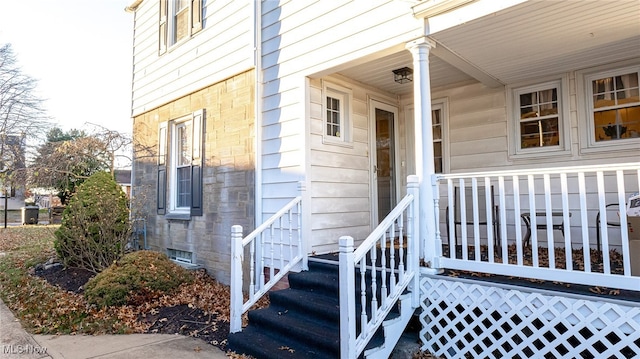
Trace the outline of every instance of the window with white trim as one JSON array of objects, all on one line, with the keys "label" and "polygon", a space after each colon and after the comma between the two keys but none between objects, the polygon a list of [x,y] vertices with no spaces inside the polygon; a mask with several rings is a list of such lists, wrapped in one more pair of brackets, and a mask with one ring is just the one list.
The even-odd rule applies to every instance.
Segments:
[{"label": "window with white trim", "polygon": [[189,38],[202,29],[202,0],[160,0],[159,21],[159,54],[166,52],[167,48]]},{"label": "window with white trim", "polygon": [[557,146],[560,144],[560,124],[558,106],[558,87],[554,86],[542,86],[544,87],[516,90],[519,113],[518,125],[519,133],[519,141],[520,149],[540,147]]},{"label": "window with white trim", "polygon": [[445,173],[445,157],[444,134],[445,130],[444,123],[444,104],[439,103],[437,104],[432,104],[432,132],[433,140],[434,162],[434,167],[435,173]]},{"label": "window with white trim", "polygon": [[157,203],[158,213],[176,216],[176,219],[187,219],[191,216],[197,216],[202,215],[202,168],[203,164],[202,147],[202,136],[204,116],[204,110],[199,110],[190,115],[160,124],[159,133],[158,184],[157,195]]},{"label": "window with white trim", "polygon": [[622,141],[640,138],[640,69],[636,67],[588,75],[585,82],[590,130],[590,143],[597,143],[613,141]]},{"label": "window with white trim", "polygon": [[509,133],[512,138],[510,154],[526,157],[528,155],[538,156],[544,154],[558,154],[570,152],[570,148],[568,102],[568,96],[565,92],[567,80],[566,76],[561,79],[525,86],[512,88],[510,92],[512,112],[512,118],[509,124]]},{"label": "window with white trim", "polygon": [[324,99],[323,137],[325,141],[337,143],[338,142],[350,142],[350,116],[351,90],[334,84],[325,84],[324,91],[325,94]]},{"label": "window with white trim", "polygon": [[190,119],[185,121],[174,123],[172,132],[173,136],[172,142],[173,148],[172,162],[175,162],[175,184],[172,188],[172,195],[174,198],[174,204],[172,209],[185,211],[190,209],[191,188],[191,171],[193,140],[192,120]]}]

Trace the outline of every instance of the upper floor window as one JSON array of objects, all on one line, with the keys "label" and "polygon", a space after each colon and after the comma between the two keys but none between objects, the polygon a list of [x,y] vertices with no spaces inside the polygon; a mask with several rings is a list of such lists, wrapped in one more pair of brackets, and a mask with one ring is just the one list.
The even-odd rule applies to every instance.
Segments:
[{"label": "upper floor window", "polygon": [[160,0],[159,39],[159,54],[166,52],[167,48],[189,38],[198,31],[202,29],[202,0]]},{"label": "upper floor window", "polygon": [[566,79],[515,88],[511,90],[512,119],[510,123],[510,134],[514,134],[511,146],[512,155],[537,156],[544,154],[557,154],[569,151],[569,127],[568,120],[570,116],[565,113],[568,100],[563,90]]},{"label": "upper floor window", "polygon": [[351,91],[338,85],[329,84],[325,84],[324,90],[325,94],[324,124],[323,135],[325,141],[336,143],[350,141],[350,115]]},{"label": "upper floor window", "polygon": [[639,75],[638,69],[596,74],[588,77],[589,82],[587,84],[588,95],[591,100],[589,104],[589,114],[592,118],[590,122],[593,129],[593,141],[598,142],[620,140],[640,137],[640,110]]}]

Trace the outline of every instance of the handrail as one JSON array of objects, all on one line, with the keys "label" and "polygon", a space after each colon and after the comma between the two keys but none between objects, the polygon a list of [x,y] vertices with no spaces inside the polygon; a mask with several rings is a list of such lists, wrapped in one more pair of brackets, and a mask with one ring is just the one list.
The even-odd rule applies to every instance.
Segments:
[{"label": "handrail", "polygon": [[414,196],[411,194],[407,194],[398,204],[369,235],[358,247],[354,252],[354,259],[356,262],[360,261],[375,244],[380,237],[388,230],[391,225],[414,200]]},{"label": "handrail", "polygon": [[[302,243],[302,196],[297,196],[248,235],[242,239],[243,227],[235,224],[232,228],[231,259],[231,291],[230,314],[230,333],[242,331],[242,315],[248,310],[290,271],[300,263],[304,268],[306,255]],[[249,247],[249,297],[245,302],[243,294],[244,281],[243,276],[244,253],[247,246]],[[269,270],[269,280],[265,282],[265,276],[264,271],[268,264]],[[270,246],[270,256],[266,255],[264,250],[265,246]],[[263,235],[268,232],[270,241],[266,242]],[[277,243],[274,238],[276,230],[280,235]],[[295,214],[297,218],[294,228],[293,218]],[[289,258],[285,259],[285,253],[288,249]],[[278,273],[275,272],[275,267],[279,264]],[[296,233],[297,239],[294,244],[294,232]],[[284,237],[285,233],[289,242],[287,244]],[[277,250],[280,257],[274,256]]]},{"label": "handrail", "polygon": [[[411,307],[415,309],[419,306],[419,257],[418,248],[419,212],[418,177],[409,175],[407,187],[408,193],[359,246],[354,250],[352,237],[344,236],[340,238],[340,294],[340,316],[341,358],[355,358],[359,356],[407,288],[411,286]],[[396,234],[400,245],[396,262],[394,245]],[[360,333],[356,335],[356,322],[359,314],[360,320]],[[356,304],[359,295],[360,299],[361,313],[356,313]],[[406,260],[403,251],[406,224]],[[378,250],[381,254],[378,262]],[[385,251],[389,249],[388,258]],[[396,343],[389,343],[392,347]]]},{"label": "handrail", "polygon": [[264,222],[250,233],[250,234],[243,238],[242,244],[245,246],[248,244],[256,237],[266,230],[280,218],[295,206],[303,199],[300,195],[292,200],[281,209]]}]

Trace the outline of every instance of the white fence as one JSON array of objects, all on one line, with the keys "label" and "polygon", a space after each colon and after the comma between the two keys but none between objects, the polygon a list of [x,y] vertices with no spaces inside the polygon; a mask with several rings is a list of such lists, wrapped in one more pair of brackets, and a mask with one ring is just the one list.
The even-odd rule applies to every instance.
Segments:
[{"label": "white fence", "polygon": [[[419,256],[418,221],[418,181],[416,176],[408,176],[408,194],[354,252],[353,238],[345,236],[340,238],[340,332],[341,358],[355,358],[359,356],[408,286],[411,286],[411,306],[416,309],[419,305]],[[360,304],[359,313],[356,312],[356,303]]]},{"label": "white fence", "polygon": [[[242,238],[243,231],[242,226],[236,225],[232,227],[231,260],[231,276],[230,333],[242,331],[242,315],[276,284],[291,270],[297,267],[306,267],[306,260],[307,256],[303,249],[302,240],[302,197],[298,196],[291,201],[269,219],[244,238]],[[245,302],[243,297],[243,288],[248,290],[248,298]],[[269,280],[266,279],[265,268],[269,268]],[[248,252],[248,258],[245,262],[245,252]],[[248,273],[248,278],[246,278],[244,271]]]},{"label": "white fence", "polygon": [[[438,263],[441,268],[455,269],[591,285],[637,290],[640,286],[640,269],[633,269],[636,274],[632,275],[631,258],[640,254],[631,252],[626,218],[626,199],[640,189],[640,163],[618,165],[587,166],[542,170],[528,170],[439,175],[435,177],[437,213],[438,232],[435,239],[444,252]],[[440,233],[448,235],[440,240]]]}]

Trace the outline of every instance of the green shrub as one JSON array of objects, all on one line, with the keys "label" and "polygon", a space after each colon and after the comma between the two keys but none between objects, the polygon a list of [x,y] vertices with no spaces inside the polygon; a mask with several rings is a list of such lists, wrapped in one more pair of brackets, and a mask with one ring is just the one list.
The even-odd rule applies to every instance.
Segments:
[{"label": "green shrub", "polygon": [[153,251],[136,251],[128,254],[90,280],[85,286],[84,296],[90,304],[95,304],[101,307],[131,304],[136,305],[170,292],[178,287],[183,283],[190,283],[193,279],[190,272],[168,259],[166,255]]},{"label": "green shrub", "polygon": [[127,198],[110,174],[105,172],[101,172],[93,175],[80,185],[63,212],[61,225],[55,233],[56,237],[54,244],[57,253],[65,266],[80,267],[98,273],[123,256],[131,231],[129,219]]}]

